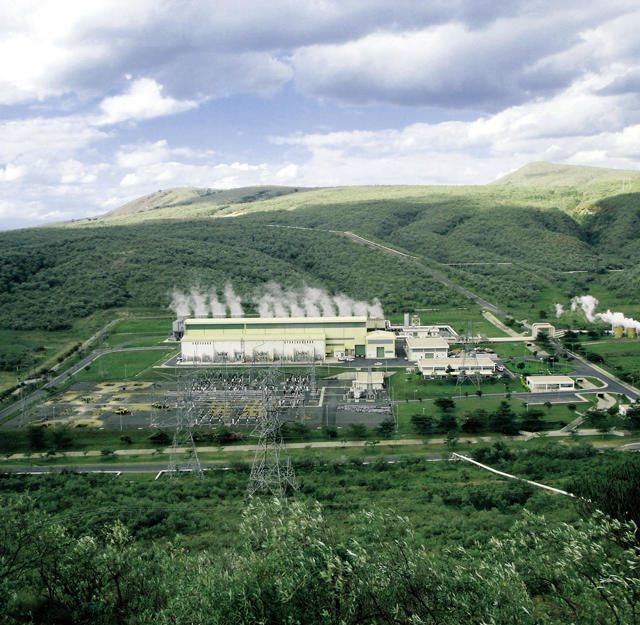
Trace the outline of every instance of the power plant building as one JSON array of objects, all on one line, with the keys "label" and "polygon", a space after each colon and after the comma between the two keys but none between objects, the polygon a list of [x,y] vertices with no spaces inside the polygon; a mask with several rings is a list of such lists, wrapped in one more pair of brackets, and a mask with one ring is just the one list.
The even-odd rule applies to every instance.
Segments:
[{"label": "power plant building", "polygon": [[538,376],[534,375],[526,377],[526,382],[531,392],[575,391],[575,384],[573,379],[567,376]]},{"label": "power plant building", "polygon": [[235,318],[201,318],[185,319],[181,348],[183,362],[229,362],[282,360],[304,362],[323,359],[339,354],[356,357],[391,358],[395,357],[395,336],[393,332],[368,329],[378,325],[375,320],[371,320],[364,316],[345,317]]},{"label": "power plant building", "polygon": [[436,377],[450,375],[457,376],[464,372],[467,375],[492,375],[495,371],[495,364],[493,360],[487,357],[480,357],[452,358],[448,357],[446,358],[431,358],[418,361],[418,368],[424,377]]},{"label": "power plant building", "polygon": [[423,359],[444,358],[448,357],[449,342],[442,338],[428,338],[406,337],[406,343],[407,359],[412,362],[416,362]]}]

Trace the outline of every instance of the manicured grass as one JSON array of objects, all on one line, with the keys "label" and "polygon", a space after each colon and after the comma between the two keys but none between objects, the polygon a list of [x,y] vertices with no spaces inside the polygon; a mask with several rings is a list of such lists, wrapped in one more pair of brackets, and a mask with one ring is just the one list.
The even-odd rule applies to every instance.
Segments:
[{"label": "manicured grass", "polygon": [[146,350],[126,352],[116,352],[103,355],[92,363],[90,367],[84,369],[74,376],[74,381],[91,381],[137,379],[144,379],[143,375],[154,365],[160,364],[169,358],[177,350],[169,348],[168,350]]},{"label": "manicured grass", "polygon": [[[551,368],[548,364],[536,361],[520,361],[520,363],[508,362],[506,363],[506,367],[513,372],[517,374],[528,375],[566,375],[570,373],[575,369],[571,365],[555,364]],[[517,367],[517,364],[521,364],[524,363],[524,368]]]},{"label": "manicured grass", "polygon": [[481,334],[489,336],[506,336],[506,334],[484,318],[479,307],[469,306],[471,307],[433,309],[416,311],[423,325],[436,324],[444,324],[451,325],[455,331],[461,334],[467,334],[470,325],[473,335]]},{"label": "manicured grass", "polygon": [[595,353],[603,357],[606,362],[597,364],[617,375],[624,373],[628,374],[633,377],[636,384],[640,379],[640,339],[610,339],[585,345],[585,349],[589,352]]},{"label": "manicured grass", "polygon": [[[394,401],[434,398],[441,396],[475,395],[477,391],[476,387],[469,379],[459,385],[454,382],[446,381],[424,380],[419,372],[409,374],[402,370],[394,374],[390,379],[390,388]],[[498,381],[494,379],[486,380],[481,378],[479,388],[483,394],[504,393],[510,390],[520,390],[516,383],[506,378]]]},{"label": "manicured grass", "polygon": [[526,346],[526,342],[489,343],[489,342],[477,344],[481,347],[493,350],[500,358],[529,357],[533,354]]},{"label": "manicured grass", "polygon": [[125,318],[113,327],[104,341],[105,346],[139,347],[146,346],[152,346],[160,344],[171,334],[171,326],[172,318],[168,317],[151,317],[147,318]]}]

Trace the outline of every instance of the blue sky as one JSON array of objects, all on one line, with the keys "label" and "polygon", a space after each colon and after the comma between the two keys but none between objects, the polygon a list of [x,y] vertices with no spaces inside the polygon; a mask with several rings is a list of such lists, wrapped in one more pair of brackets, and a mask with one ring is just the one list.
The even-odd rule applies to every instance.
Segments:
[{"label": "blue sky", "polygon": [[512,0],[340,0],[205,1],[167,0],[23,0],[4,6],[0,40],[0,228],[13,228],[104,213],[148,192],[179,186],[227,188],[258,184],[309,186],[369,184],[485,184],[527,163],[540,160],[638,170],[640,155],[640,5],[634,1]]}]

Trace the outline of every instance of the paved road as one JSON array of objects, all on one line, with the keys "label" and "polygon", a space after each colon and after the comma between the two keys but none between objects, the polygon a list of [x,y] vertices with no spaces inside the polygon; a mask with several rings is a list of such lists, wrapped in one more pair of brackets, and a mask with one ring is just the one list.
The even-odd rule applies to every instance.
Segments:
[{"label": "paved road", "polygon": [[[65,470],[70,470],[80,473],[155,473],[167,470],[167,462],[162,463],[118,464],[101,466],[97,465],[65,465],[43,466],[38,465],[19,467],[9,467],[0,469],[0,473],[35,474],[45,474],[51,472],[60,473]],[[237,466],[227,462],[219,462],[215,463],[200,463],[203,469],[229,470]],[[449,458],[449,453],[427,453],[420,456],[424,461],[441,461]],[[374,463],[380,461],[381,457],[371,457],[365,456],[357,459],[365,464]],[[383,460],[389,463],[401,462],[405,459],[401,457],[385,456]],[[340,458],[331,461],[332,464],[348,464],[351,460],[347,458]]]}]

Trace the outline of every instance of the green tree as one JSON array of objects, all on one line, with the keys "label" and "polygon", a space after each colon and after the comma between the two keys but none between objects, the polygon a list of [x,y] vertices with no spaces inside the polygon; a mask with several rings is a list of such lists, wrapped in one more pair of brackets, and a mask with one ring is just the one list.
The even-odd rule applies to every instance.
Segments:
[{"label": "green tree", "polygon": [[489,426],[493,431],[508,435],[513,435],[518,434],[519,428],[515,414],[508,402],[503,400],[495,411],[491,414]]},{"label": "green tree", "polygon": [[537,432],[544,429],[544,420],[543,422],[544,413],[541,409],[532,408],[527,411],[522,413],[521,418],[521,428],[526,431],[533,432]]},{"label": "green tree", "polygon": [[391,438],[395,431],[395,422],[393,418],[384,419],[378,426],[377,430],[380,436],[384,438]]},{"label": "green tree", "polygon": [[457,432],[459,429],[459,425],[457,419],[455,415],[449,412],[443,412],[440,417],[438,423],[438,431],[445,433],[453,432]]},{"label": "green tree", "polygon": [[486,429],[488,422],[489,416],[486,410],[482,409],[478,409],[462,416],[461,430],[466,433],[475,433],[480,432]]},{"label": "green tree", "polygon": [[419,434],[424,436],[432,433],[434,428],[433,417],[429,415],[421,414],[415,414],[411,416],[410,421],[414,430]]},{"label": "green tree", "polygon": [[636,431],[640,430],[640,403],[636,403],[628,407],[625,417],[628,427],[632,430]]},{"label": "green tree", "polygon": [[53,428],[51,431],[52,442],[55,449],[66,449],[72,446],[73,439],[67,426]]},{"label": "green tree", "polygon": [[46,446],[45,429],[41,426],[29,426],[27,429],[27,435],[29,447],[34,450],[43,450]]},{"label": "green tree", "polygon": [[368,437],[369,431],[365,424],[350,424],[347,429],[349,437],[355,439],[364,439]]},{"label": "green tree", "polygon": [[444,412],[450,411],[454,409],[455,403],[453,399],[449,397],[439,397],[434,400],[434,405]]},{"label": "green tree", "polygon": [[635,454],[617,454],[606,459],[606,463],[598,470],[585,472],[571,481],[568,487],[570,491],[581,498],[580,506],[589,513],[599,509],[612,517],[625,521],[630,520],[640,525],[640,458]]}]

